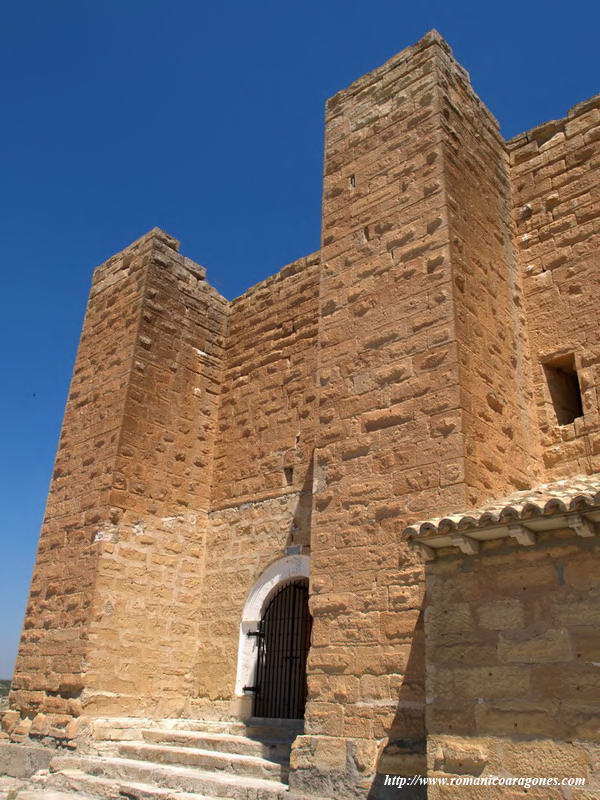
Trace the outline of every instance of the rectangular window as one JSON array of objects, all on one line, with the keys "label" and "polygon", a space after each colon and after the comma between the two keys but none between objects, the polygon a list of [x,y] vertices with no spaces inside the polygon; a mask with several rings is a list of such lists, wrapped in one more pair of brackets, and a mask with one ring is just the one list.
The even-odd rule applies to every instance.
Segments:
[{"label": "rectangular window", "polygon": [[544,363],[543,366],[550,396],[556,417],[556,421],[560,426],[572,423],[575,419],[583,416],[583,407],[580,387],[573,353]]}]

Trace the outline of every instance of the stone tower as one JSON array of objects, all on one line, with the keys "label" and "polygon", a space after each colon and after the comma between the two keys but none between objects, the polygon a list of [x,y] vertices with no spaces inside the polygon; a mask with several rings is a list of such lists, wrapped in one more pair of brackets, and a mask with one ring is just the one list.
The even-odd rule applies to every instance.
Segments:
[{"label": "stone tower", "polygon": [[[153,772],[152,782],[217,796],[261,797],[352,798],[396,796],[397,779],[413,780],[410,797],[425,796],[418,776],[528,776],[541,758],[545,772],[594,780],[600,698],[594,666],[599,657],[596,522],[600,517],[597,309],[599,209],[600,99],[578,105],[565,117],[507,142],[443,39],[434,31],[327,101],[321,247],[229,302],[209,286],[203,269],[178,253],[178,243],[157,228],[96,269],[66,410],[4,731],[22,749],[42,739],[76,751],[53,759],[56,780],[68,781],[69,768],[101,774],[139,777],[127,759],[195,765],[201,773]],[[234,756],[206,754],[220,734],[239,739]],[[292,614],[291,587],[309,596]],[[100,760],[122,739],[113,767]],[[429,786],[429,797],[447,797],[447,787]],[[278,756],[269,761],[267,744],[275,736]],[[210,778],[214,766],[233,778]],[[511,798],[515,789],[494,787]]]}]

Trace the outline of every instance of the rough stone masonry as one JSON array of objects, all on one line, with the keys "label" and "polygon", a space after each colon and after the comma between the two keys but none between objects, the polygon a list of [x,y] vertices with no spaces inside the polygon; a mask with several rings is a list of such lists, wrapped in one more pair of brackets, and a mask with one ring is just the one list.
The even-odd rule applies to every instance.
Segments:
[{"label": "rough stone masonry", "polygon": [[[600,308],[600,96],[575,106],[564,119],[547,123],[507,142],[440,34],[433,32],[327,101],[321,250],[284,268],[230,303],[208,284],[203,268],[180,254],[178,242],[156,228],[96,269],[71,384],[41,536],[0,752],[36,747],[96,755],[117,739],[136,739],[142,726],[252,724],[258,646],[248,641],[277,591],[291,581],[308,578],[312,631],[306,669],[308,691],[303,723],[294,735],[283,793],[309,798],[425,797],[423,786],[403,793],[386,785],[385,776],[550,776],[560,781],[550,788],[428,786],[429,798],[600,798]],[[577,789],[560,782],[577,776],[586,782]]]}]

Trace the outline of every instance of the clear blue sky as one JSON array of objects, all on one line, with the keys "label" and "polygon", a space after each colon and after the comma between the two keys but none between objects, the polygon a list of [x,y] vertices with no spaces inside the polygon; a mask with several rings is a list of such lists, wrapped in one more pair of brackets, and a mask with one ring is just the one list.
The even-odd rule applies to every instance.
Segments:
[{"label": "clear blue sky", "polygon": [[569,107],[597,92],[599,10],[590,2],[434,0],[410,3],[399,0],[219,0],[23,0],[2,3],[0,42],[3,118],[0,134],[3,160],[0,203],[2,390],[0,394],[0,678],[11,676],[49,478],[92,268],[155,225],[181,239],[183,252],[208,268],[210,282],[230,298],[287,263],[318,248],[324,100],[435,27],[446,37],[508,138],[545,120],[563,116]]}]

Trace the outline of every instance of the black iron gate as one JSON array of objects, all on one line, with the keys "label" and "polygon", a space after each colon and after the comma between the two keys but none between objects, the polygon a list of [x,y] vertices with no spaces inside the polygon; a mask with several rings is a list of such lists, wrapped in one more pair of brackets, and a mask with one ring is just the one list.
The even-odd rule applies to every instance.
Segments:
[{"label": "black iron gate", "polygon": [[255,689],[254,715],[258,717],[303,719],[307,693],[306,678],[306,663],[310,642],[312,622],[308,606],[308,586],[306,581],[296,581],[286,585],[277,592],[268,604],[261,621],[258,633],[258,656]]}]

